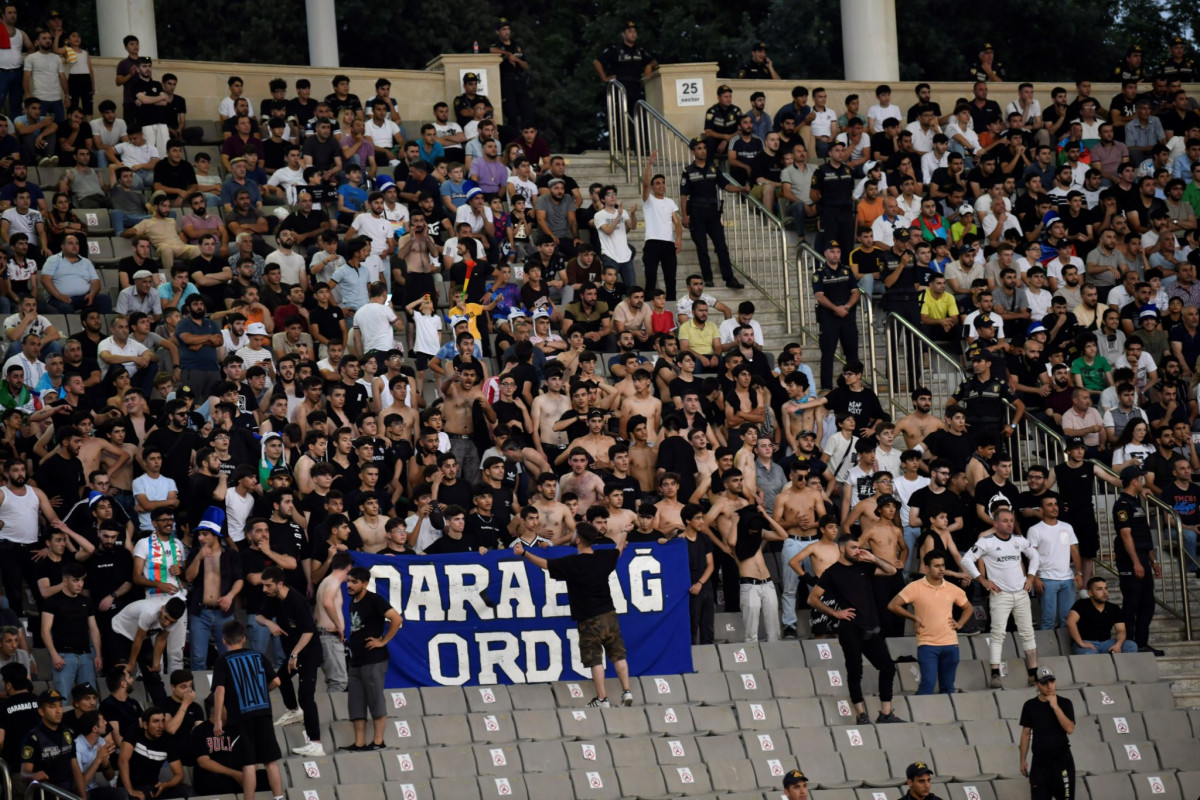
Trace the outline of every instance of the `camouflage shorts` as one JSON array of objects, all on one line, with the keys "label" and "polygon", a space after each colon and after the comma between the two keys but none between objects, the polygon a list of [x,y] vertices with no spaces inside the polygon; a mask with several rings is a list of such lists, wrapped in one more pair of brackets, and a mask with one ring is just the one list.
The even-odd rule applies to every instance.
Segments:
[{"label": "camouflage shorts", "polygon": [[581,661],[584,667],[593,667],[603,663],[602,654],[606,655],[610,663],[626,659],[626,653],[616,613],[611,611],[582,621],[578,622],[579,638],[579,649]]}]

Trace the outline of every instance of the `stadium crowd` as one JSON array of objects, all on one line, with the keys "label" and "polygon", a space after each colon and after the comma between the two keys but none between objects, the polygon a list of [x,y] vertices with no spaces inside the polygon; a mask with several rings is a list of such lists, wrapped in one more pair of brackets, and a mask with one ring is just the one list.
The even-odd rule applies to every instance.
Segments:
[{"label": "stadium crowd", "polygon": [[[969,97],[944,114],[921,84],[906,114],[883,85],[865,114],[853,95],[839,116],[820,87],[768,116],[758,95],[744,116],[722,86],[683,176],[644,171],[640,198],[620,197],[612,185],[580,186],[538,132],[523,75],[530,68],[505,19],[496,24],[507,129],[501,137],[475,75],[409,140],[386,78],[364,102],[339,74],[321,101],[308,80],[275,79],[257,107],[230,76],[217,158],[197,143],[175,75],[158,76],[132,36],[116,77],[122,101],[97,104],[85,50],[56,16],[30,37],[7,8],[1,55],[24,57],[22,86],[0,78],[12,115],[0,119],[0,302],[9,349],[0,380],[0,517],[2,756],[19,780],[40,779],[89,797],[163,798],[253,790],[258,761],[277,799],[281,793],[267,691],[277,683],[287,710],[274,725],[304,724],[303,756],[325,754],[315,698],[319,669],[330,692],[348,691],[358,750],[382,748],[386,646],[402,622],[349,556],[465,553],[583,543],[687,540],[693,641],[712,643],[715,608],[743,613],[747,640],[797,638],[802,587],[812,634],[841,641],[859,722],[869,722],[861,689],[863,657],[881,670],[879,722],[891,722],[892,661],[884,639],[915,623],[923,692],[953,692],[959,632],[991,616],[993,683],[1000,685],[1000,642],[1011,615],[1023,642],[1030,684],[1055,680],[1037,661],[1030,592],[1041,595],[1040,629],[1066,628],[1076,653],[1147,650],[1157,558],[1138,496],[1150,491],[1180,512],[1195,560],[1200,303],[1196,216],[1200,209],[1200,115],[1178,82],[1194,77],[1181,40],[1154,74],[1126,64],[1122,94],[1103,103],[1083,80],[1041,110],[1028,84],[1010,85],[986,46]],[[711,294],[710,237],[727,287],[738,289],[720,228],[720,191],[744,192],[792,216],[801,239],[813,233],[826,262],[814,277],[823,348],[819,383],[797,342],[768,353],[753,302],[723,303]],[[912,390],[913,413],[894,419],[865,377],[851,330],[861,297],[869,295],[963,357],[973,371],[947,408],[932,408],[929,390]],[[1091,499],[1096,480],[1119,482],[1117,562],[1125,609],[1108,602],[1106,582],[1091,572],[1100,541]],[[89,230],[77,209],[105,209],[134,252],[118,264],[119,294],[107,295],[86,247]],[[1007,448],[1029,414],[1069,437],[1060,463],[1014,465]],[[629,22],[595,68],[634,91],[655,63]],[[676,294],[676,259],[686,227],[699,247],[700,267]],[[28,169],[67,166],[48,201]],[[217,692],[198,705],[194,675],[211,667]],[[627,234],[645,224],[642,275]],[[757,47],[748,73],[778,77]],[[37,674],[33,644],[49,651],[50,674]],[[834,384],[832,354],[839,342],[848,361]],[[766,564],[781,555],[782,601]],[[140,677],[151,705],[130,696]],[[665,187],[682,180],[678,207]]]}]

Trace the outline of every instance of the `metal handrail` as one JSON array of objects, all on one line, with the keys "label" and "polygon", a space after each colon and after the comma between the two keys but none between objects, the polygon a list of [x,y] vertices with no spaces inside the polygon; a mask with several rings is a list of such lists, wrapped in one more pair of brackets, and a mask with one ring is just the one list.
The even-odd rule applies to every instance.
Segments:
[{"label": "metal handrail", "polygon": [[[1169,506],[1153,495],[1146,495],[1143,499],[1155,544],[1165,567],[1173,545],[1177,560],[1173,570],[1164,570],[1162,579],[1156,582],[1156,604],[1183,622],[1186,639],[1191,640],[1193,635],[1190,608],[1190,592],[1187,585],[1188,555],[1183,545],[1183,526],[1179,515]],[[888,318],[888,388],[898,387],[899,364],[919,364],[921,370],[927,369],[921,362],[924,353],[929,355],[929,369],[944,365],[943,375],[953,381],[921,380],[934,393],[934,408],[944,408],[953,391],[966,376],[961,364],[923,331],[899,315],[891,314]],[[1065,450],[1065,437],[1034,416],[1028,414],[1024,417],[1030,436],[1013,434],[1019,462],[1027,466],[1040,462],[1048,466],[1060,461]],[[1116,574],[1115,553],[1119,543],[1111,514],[1105,512],[1116,499],[1117,489],[1111,484],[1101,481],[1093,501],[1100,530],[1101,548],[1095,563],[1110,572]],[[1106,464],[1093,460],[1089,462],[1115,477],[1116,473]],[[1009,405],[1010,420],[1014,408]],[[898,352],[904,355],[903,359],[897,357]]]},{"label": "metal handrail", "polygon": [[[786,331],[789,336],[793,331],[792,287],[786,226],[756,198],[746,192],[737,200],[724,202],[723,224],[731,261],[739,274],[763,293],[765,297],[784,313]],[[656,164],[664,173],[679,174],[691,161],[689,139],[659,112],[644,101],[638,101],[633,124],[637,164],[644,163],[651,152],[658,152]],[[678,187],[668,180],[668,191],[678,202]],[[726,172],[726,178],[735,185],[742,185]]]},{"label": "metal handrail", "polygon": [[78,796],[61,789],[51,784],[47,784],[36,780],[29,783],[25,791],[24,800],[41,800],[46,794],[61,800],[81,800]]},{"label": "metal handrail", "polygon": [[627,91],[621,83],[614,80],[606,84],[606,98],[608,135],[611,169],[624,168],[627,183],[631,177],[631,157],[630,114]]},{"label": "metal handrail", "polygon": [[0,776],[2,776],[3,796],[2,800],[14,800],[13,795],[13,787],[8,767],[4,759],[0,758]]}]

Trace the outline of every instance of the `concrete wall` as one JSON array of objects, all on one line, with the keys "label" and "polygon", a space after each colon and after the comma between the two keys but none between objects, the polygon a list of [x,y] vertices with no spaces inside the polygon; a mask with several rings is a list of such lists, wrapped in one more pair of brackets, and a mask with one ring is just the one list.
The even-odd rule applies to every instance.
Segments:
[{"label": "concrete wall", "polygon": [[[377,78],[386,76],[392,83],[392,96],[398,100],[401,116],[403,120],[424,121],[433,119],[432,105],[440,101],[451,102],[454,97],[462,93],[461,73],[468,70],[479,73],[482,79],[479,91],[487,95],[494,105],[496,119],[502,122],[499,71],[499,56],[490,54],[454,54],[441,56],[430,63],[428,70],[385,70],[204,62],[163,59],[154,61],[154,74],[157,78],[168,71],[179,77],[178,94],[187,100],[189,120],[217,119],[218,104],[228,94],[226,80],[231,75],[241,76],[245,86],[244,94],[255,103],[253,111],[257,112],[259,102],[269,96],[268,82],[278,76],[288,81],[290,98],[295,96],[294,86],[297,79],[308,78],[313,84],[313,98],[319,101],[332,91],[331,79],[336,74],[346,74],[351,80],[350,90],[365,102],[375,95],[374,85]],[[98,101],[111,98],[120,106],[122,89],[114,83],[117,59],[95,57],[93,61]],[[418,131],[410,130],[409,135],[415,137]]]}]

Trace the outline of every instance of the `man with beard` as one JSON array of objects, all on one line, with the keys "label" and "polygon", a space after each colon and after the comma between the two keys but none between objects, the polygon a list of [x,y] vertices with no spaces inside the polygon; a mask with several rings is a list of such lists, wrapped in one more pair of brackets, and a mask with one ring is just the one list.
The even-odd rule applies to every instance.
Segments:
[{"label": "man with beard", "polygon": [[895,432],[898,436],[903,436],[906,449],[915,449],[932,433],[945,429],[945,423],[929,413],[932,408],[932,394],[929,389],[922,387],[912,391],[913,411],[909,414],[903,417],[896,423]]},{"label": "man with beard", "polygon": [[484,402],[483,394],[478,385],[481,377],[477,364],[470,363],[443,381],[441,389],[446,400],[442,410],[445,417],[445,430],[450,438],[450,447],[462,469],[463,478],[472,485],[479,481],[480,461],[477,446],[473,440],[476,432],[475,417],[477,410],[490,424],[495,424],[498,418],[489,403]]},{"label": "man with beard", "polygon": [[180,346],[181,374],[183,383],[191,387],[198,397],[209,397],[213,388],[221,379],[217,358],[217,348],[224,344],[218,324],[206,318],[205,300],[201,295],[195,295],[190,298],[187,305],[187,313],[177,324],[176,337]]}]

